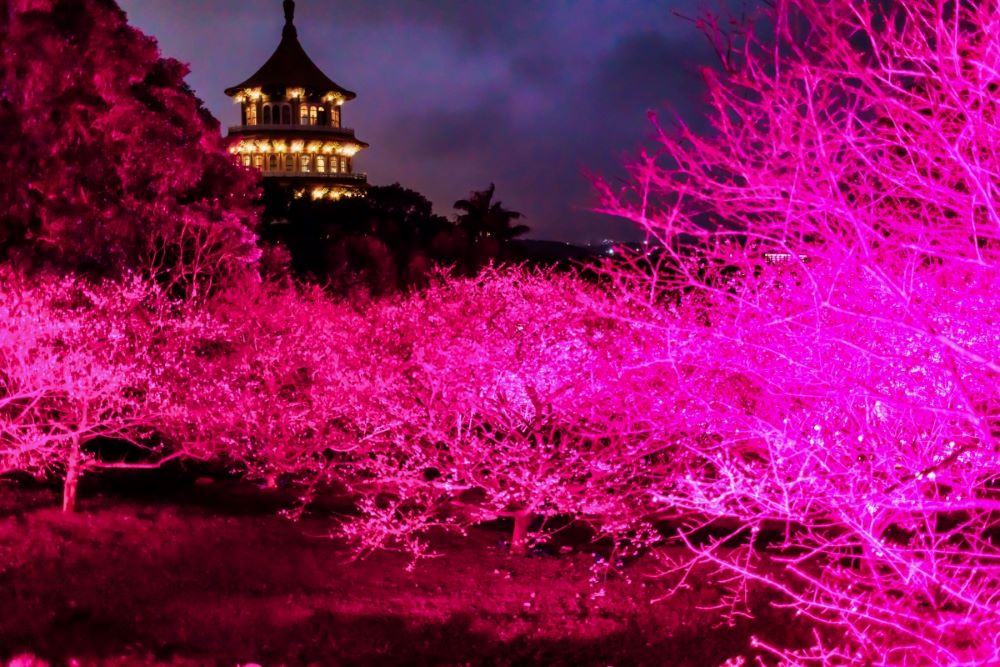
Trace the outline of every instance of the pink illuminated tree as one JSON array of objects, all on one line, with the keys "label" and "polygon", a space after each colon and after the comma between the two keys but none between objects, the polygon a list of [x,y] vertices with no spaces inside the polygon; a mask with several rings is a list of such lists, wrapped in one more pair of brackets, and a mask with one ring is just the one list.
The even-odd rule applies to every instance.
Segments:
[{"label": "pink illuminated tree", "polygon": [[102,276],[120,276],[129,269],[151,274],[186,290],[207,288],[222,276],[242,273],[256,261],[255,177],[235,165],[224,150],[217,123],[185,84],[186,67],[175,60],[160,58],[155,41],[127,25],[125,14],[111,1],[9,0],[0,14],[0,124],[4,136],[0,150],[0,255],[23,262],[75,269]]},{"label": "pink illuminated tree", "polygon": [[[657,318],[668,304],[678,304],[677,320],[704,340],[702,356],[673,352],[670,361],[683,371],[683,422],[700,430],[677,444],[686,453],[687,471],[650,489],[655,501],[697,517],[680,536],[690,555],[674,565],[689,573],[707,562],[734,586],[734,602],[748,586],[763,583],[782,594],[784,602],[819,625],[814,648],[766,647],[792,664],[991,664],[1000,660],[1000,508],[997,482],[1000,478],[1000,289],[1000,42],[1000,9],[996,2],[933,1],[923,3],[781,0],[757,22],[724,30],[712,20],[702,23],[724,57],[721,70],[707,70],[712,131],[700,136],[679,121],[659,132],[660,151],[635,164],[636,188],[619,193],[603,185],[608,211],[638,222],[658,250],[607,271]],[[747,544],[735,550],[690,539],[695,529],[725,520]],[[776,535],[774,548],[763,552],[752,547],[761,530]]]},{"label": "pink illuminated tree", "polygon": [[[41,477],[60,477],[63,481],[63,510],[75,509],[79,479],[88,470],[122,467],[148,468],[157,466],[180,453],[165,450],[156,437],[161,414],[173,397],[162,378],[163,360],[157,356],[157,339],[170,337],[168,323],[173,320],[159,287],[143,281],[85,283],[75,278],[58,278],[48,275],[26,278],[5,268],[0,289],[0,472],[19,470]],[[143,455],[132,461],[101,460],[92,446],[102,439],[128,442]]]},{"label": "pink illuminated tree", "polygon": [[378,423],[383,413],[371,402],[383,389],[369,381],[385,361],[365,336],[367,325],[360,304],[334,300],[315,286],[262,284],[251,290],[226,292],[206,301],[176,330],[167,355],[177,361],[169,377],[176,400],[171,405],[167,428],[188,455],[219,460],[236,468],[250,480],[272,482],[279,476],[309,482],[328,468],[332,454],[362,449],[367,428]]},{"label": "pink illuminated tree", "polygon": [[383,431],[370,430],[363,456],[354,459],[349,485],[361,496],[362,516],[344,527],[361,549],[400,548],[418,556],[425,553],[427,533],[433,529],[462,530],[471,523],[504,518],[512,521],[511,550],[522,554],[546,534],[529,535],[534,519],[555,518],[583,521],[619,541],[648,532],[643,480],[659,474],[671,461],[654,456],[663,443],[662,424],[672,390],[663,373],[649,381],[639,346],[661,342],[639,334],[649,323],[627,324],[629,309],[574,277],[514,270],[489,270],[476,279],[442,279],[423,292],[369,310],[374,327],[366,336],[384,354],[371,374]]}]

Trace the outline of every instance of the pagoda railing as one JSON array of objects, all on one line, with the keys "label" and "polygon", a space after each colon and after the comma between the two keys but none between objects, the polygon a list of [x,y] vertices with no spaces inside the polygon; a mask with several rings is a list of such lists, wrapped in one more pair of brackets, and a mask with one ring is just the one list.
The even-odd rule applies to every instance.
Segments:
[{"label": "pagoda railing", "polygon": [[324,126],[319,125],[283,124],[258,124],[256,125],[246,125],[230,126],[228,129],[230,133],[240,133],[251,132],[260,130],[267,131],[299,131],[316,132],[336,134],[346,134],[353,135],[355,131],[353,128]]},{"label": "pagoda railing", "polygon": [[274,170],[262,169],[263,176],[276,177],[296,177],[313,178],[353,180],[367,180],[367,174],[360,172],[345,173],[316,172],[289,171],[278,169]]}]

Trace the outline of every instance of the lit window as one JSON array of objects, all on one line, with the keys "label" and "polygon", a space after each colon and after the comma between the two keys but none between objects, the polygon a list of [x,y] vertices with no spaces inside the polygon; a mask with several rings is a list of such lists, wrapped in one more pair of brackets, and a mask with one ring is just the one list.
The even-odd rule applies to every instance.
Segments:
[{"label": "lit window", "polygon": [[319,173],[326,173],[326,156],[322,155],[316,155],[316,171]]},{"label": "lit window", "polygon": [[338,106],[334,106],[332,110],[332,127],[341,127],[341,108]]},{"label": "lit window", "polygon": [[347,158],[341,157],[340,160],[340,168],[341,172],[345,173],[349,173],[348,167]]},{"label": "lit window", "polygon": [[275,171],[279,169],[278,162],[278,154],[270,154],[268,158],[268,169],[271,171]]},{"label": "lit window", "polygon": [[264,156],[261,154],[255,154],[253,157],[253,164],[254,168],[261,170],[263,169],[264,160]]},{"label": "lit window", "polygon": [[299,125],[307,125],[309,117],[309,106],[302,104],[300,107],[300,114]]},{"label": "lit window", "polygon": [[244,167],[248,167],[248,169],[251,165],[251,156],[248,154],[244,154],[240,157],[242,157],[242,163]]},{"label": "lit window", "polygon": [[302,155],[300,159],[300,165],[302,173],[310,173],[311,169],[311,155]]},{"label": "lit window", "polygon": [[338,159],[335,155],[330,158],[329,171],[331,173],[338,173]]},{"label": "lit window", "polygon": [[295,167],[295,159],[294,154],[286,154],[284,158],[285,165],[285,169],[288,173],[294,171]]},{"label": "lit window", "polygon": [[250,104],[246,106],[246,125],[257,125],[257,108],[255,103],[251,102]]},{"label": "lit window", "polygon": [[315,106],[309,106],[309,113],[310,125],[316,125],[318,118],[318,108]]}]

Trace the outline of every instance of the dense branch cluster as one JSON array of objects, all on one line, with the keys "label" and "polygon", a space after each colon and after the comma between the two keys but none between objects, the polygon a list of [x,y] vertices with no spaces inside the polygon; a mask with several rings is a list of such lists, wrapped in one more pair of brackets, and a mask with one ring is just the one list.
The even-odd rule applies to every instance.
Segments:
[{"label": "dense branch cluster", "polygon": [[[718,44],[729,44],[723,73],[709,73],[714,133],[700,137],[683,126],[660,132],[663,153],[637,164],[635,193],[606,193],[610,211],[637,221],[662,249],[641,263],[642,279],[614,268],[617,279],[648,295],[650,311],[678,298],[715,353],[692,375],[691,407],[714,438],[694,438],[685,443],[697,465],[664,489],[662,501],[716,519],[736,517],[741,534],[778,529],[778,563],[746,548],[735,552],[687,542],[695,559],[716,565],[733,582],[764,581],[781,591],[798,611],[835,628],[842,640],[788,660],[872,664],[987,664],[1000,657],[1000,551],[997,544],[1000,467],[1000,333],[995,320],[1000,309],[1000,152],[998,6],[993,2],[864,3],[792,0],[769,12],[766,40],[748,30],[727,35],[712,24],[705,25]],[[725,377],[730,384],[714,384],[706,397],[702,378]]]},{"label": "dense branch cluster", "polygon": [[[302,507],[331,487],[354,497],[359,511],[339,524],[358,555],[386,547],[426,556],[429,534],[495,518],[513,519],[512,551],[523,552],[546,537],[536,522],[583,522],[617,548],[646,549],[668,539],[663,569],[682,582],[711,571],[731,591],[729,614],[738,615],[748,587],[764,585],[817,628],[811,646],[759,646],[787,664],[1000,664],[1000,184],[998,97],[1000,84],[1000,9],[995,1],[902,3],[843,0],[782,0],[758,21],[726,30],[710,20],[702,24],[723,55],[721,71],[708,70],[713,132],[701,136],[681,124],[660,130],[660,151],[634,165],[636,188],[620,192],[603,185],[607,212],[633,220],[649,235],[649,253],[605,265],[598,281],[519,268],[489,269],[472,278],[441,273],[420,291],[385,297],[334,298],[318,287],[255,279],[249,177],[227,162],[174,63],[158,60],[152,44],[130,29],[110,4],[16,0],[0,24],[7,48],[0,60],[0,124],[21,138],[5,143],[0,247],[12,261],[0,271],[0,474],[17,471],[65,479],[64,506],[73,507],[79,475],[101,467],[155,466],[170,458],[200,459],[270,484],[282,478],[301,489]],[[66,51],[69,71],[21,79],[24,63],[59,62]],[[26,180],[10,180],[25,159],[43,165]],[[121,45],[128,58],[94,61],[112,43]],[[131,444],[121,459],[108,456],[108,440]],[[122,158],[92,166],[100,153]]]},{"label": "dense branch cluster", "polygon": [[259,255],[253,231],[256,178],[235,165],[224,150],[217,123],[183,81],[188,69],[176,60],[161,58],[155,41],[126,24],[124,13],[113,2],[62,0],[8,0],[0,14],[0,136],[0,208],[3,218],[0,255],[18,262],[67,268],[103,276],[120,276],[131,270],[152,273],[185,289],[204,288],[221,274],[243,274]]}]

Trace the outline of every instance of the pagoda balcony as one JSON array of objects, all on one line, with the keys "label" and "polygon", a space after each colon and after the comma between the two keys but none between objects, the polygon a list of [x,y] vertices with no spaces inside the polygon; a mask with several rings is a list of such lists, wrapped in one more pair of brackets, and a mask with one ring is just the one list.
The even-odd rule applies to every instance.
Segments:
[{"label": "pagoda balcony", "polygon": [[230,126],[228,129],[230,134],[240,134],[253,133],[259,131],[318,133],[354,136],[355,130],[351,128],[314,125],[263,124],[245,125]]},{"label": "pagoda balcony", "polygon": [[259,171],[266,177],[279,178],[295,178],[318,179],[363,181],[367,180],[367,174],[360,172],[345,173],[321,172],[308,172],[264,169]]}]

